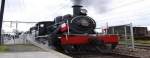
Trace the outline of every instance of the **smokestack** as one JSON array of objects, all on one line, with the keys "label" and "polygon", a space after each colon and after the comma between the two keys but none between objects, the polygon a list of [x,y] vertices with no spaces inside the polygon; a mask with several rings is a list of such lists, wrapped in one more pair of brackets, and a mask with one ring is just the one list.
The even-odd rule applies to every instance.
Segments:
[{"label": "smokestack", "polygon": [[76,5],[72,6],[73,8],[73,16],[78,16],[79,14],[79,10],[80,12],[81,7],[84,7],[80,5]]}]

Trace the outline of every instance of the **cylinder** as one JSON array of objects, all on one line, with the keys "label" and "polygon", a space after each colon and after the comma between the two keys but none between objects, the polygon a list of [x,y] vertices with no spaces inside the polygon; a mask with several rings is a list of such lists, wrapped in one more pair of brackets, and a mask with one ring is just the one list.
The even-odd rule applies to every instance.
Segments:
[{"label": "cylinder", "polygon": [[71,7],[73,7],[73,16],[78,16],[80,11],[81,7],[84,7],[79,5],[75,5]]}]

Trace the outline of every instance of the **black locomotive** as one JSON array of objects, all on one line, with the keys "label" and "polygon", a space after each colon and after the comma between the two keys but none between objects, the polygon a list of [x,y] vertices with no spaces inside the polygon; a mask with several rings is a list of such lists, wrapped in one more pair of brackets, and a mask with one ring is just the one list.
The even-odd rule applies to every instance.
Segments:
[{"label": "black locomotive", "polygon": [[54,21],[45,21],[37,23],[35,27],[30,29],[32,30],[36,30],[35,35],[37,41],[41,41],[41,39],[47,39],[48,43],[49,46],[54,47],[57,49],[62,48],[67,52],[108,52],[115,48],[118,43],[118,39],[117,35],[108,35],[110,36],[101,35],[97,34],[94,30],[96,27],[96,23],[94,19],[88,16],[87,15],[87,10],[85,9],[81,9],[82,6],[78,5],[74,5],[73,8],[73,15],[69,14],[63,16],[59,16],[54,19]]}]

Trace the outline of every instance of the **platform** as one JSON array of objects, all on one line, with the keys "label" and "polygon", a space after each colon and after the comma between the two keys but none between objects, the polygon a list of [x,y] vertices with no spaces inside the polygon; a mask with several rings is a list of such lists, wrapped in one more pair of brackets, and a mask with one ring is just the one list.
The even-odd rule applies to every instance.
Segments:
[{"label": "platform", "polygon": [[50,52],[20,52],[22,53],[18,52],[20,53],[0,53],[0,58],[63,58],[60,56],[58,56]]},{"label": "platform", "polygon": [[[31,43],[38,47],[43,49],[47,51],[46,52],[42,51],[30,52],[19,52],[11,53],[13,52],[5,53],[0,53],[0,58],[73,58],[69,56],[68,56],[53,50],[49,48],[47,48],[49,47],[45,45],[45,46],[41,44],[36,43],[32,37],[32,35],[28,35],[27,38],[27,40],[31,41]],[[5,44],[12,45],[15,43],[16,44],[23,44],[24,42],[24,40],[22,39],[16,39],[14,40],[13,39],[5,41]]]},{"label": "platform", "polygon": [[47,51],[51,52],[56,55],[59,56],[61,56],[63,58],[73,58],[71,57],[58,52],[51,49],[46,45],[39,44],[36,42],[35,41],[33,38],[34,38],[34,36],[30,34],[28,36],[27,34],[27,39],[29,42],[30,40],[32,44],[36,45],[36,46],[41,48]]}]

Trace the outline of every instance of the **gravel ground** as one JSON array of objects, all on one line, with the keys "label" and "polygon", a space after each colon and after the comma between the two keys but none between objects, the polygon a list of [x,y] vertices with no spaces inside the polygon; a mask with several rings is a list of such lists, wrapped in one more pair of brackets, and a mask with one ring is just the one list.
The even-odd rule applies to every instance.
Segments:
[{"label": "gravel ground", "polygon": [[19,44],[15,44],[17,45],[8,45],[9,51],[12,52],[33,52],[42,51],[46,51],[40,48],[30,44],[24,44],[26,45],[21,44],[23,45]]},{"label": "gravel ground", "polygon": [[[126,46],[119,45],[116,47],[117,48],[113,50],[113,53],[124,55],[133,56],[141,58],[150,58],[150,50],[148,49],[141,49],[135,48],[135,49],[132,53],[132,51],[129,50],[131,49],[123,48]],[[93,54],[86,55],[88,54],[84,55],[80,54],[73,54],[68,56],[74,56],[76,58],[128,58],[130,57],[125,57],[114,55],[104,54],[106,55],[96,54],[95,55]]]},{"label": "gravel ground", "polygon": [[133,51],[129,51],[131,50],[129,49],[121,47],[120,49],[118,45],[117,47],[113,52],[120,54],[126,55],[135,56],[142,58],[150,58],[150,54],[149,56],[150,52],[150,50],[145,49],[141,49],[135,48],[136,49],[132,52]]},{"label": "gravel ground", "polygon": [[119,55],[115,55],[105,54],[84,54],[86,55],[81,54],[78,54],[74,55],[68,55],[71,56],[74,58],[133,58],[131,57],[123,56]]}]

